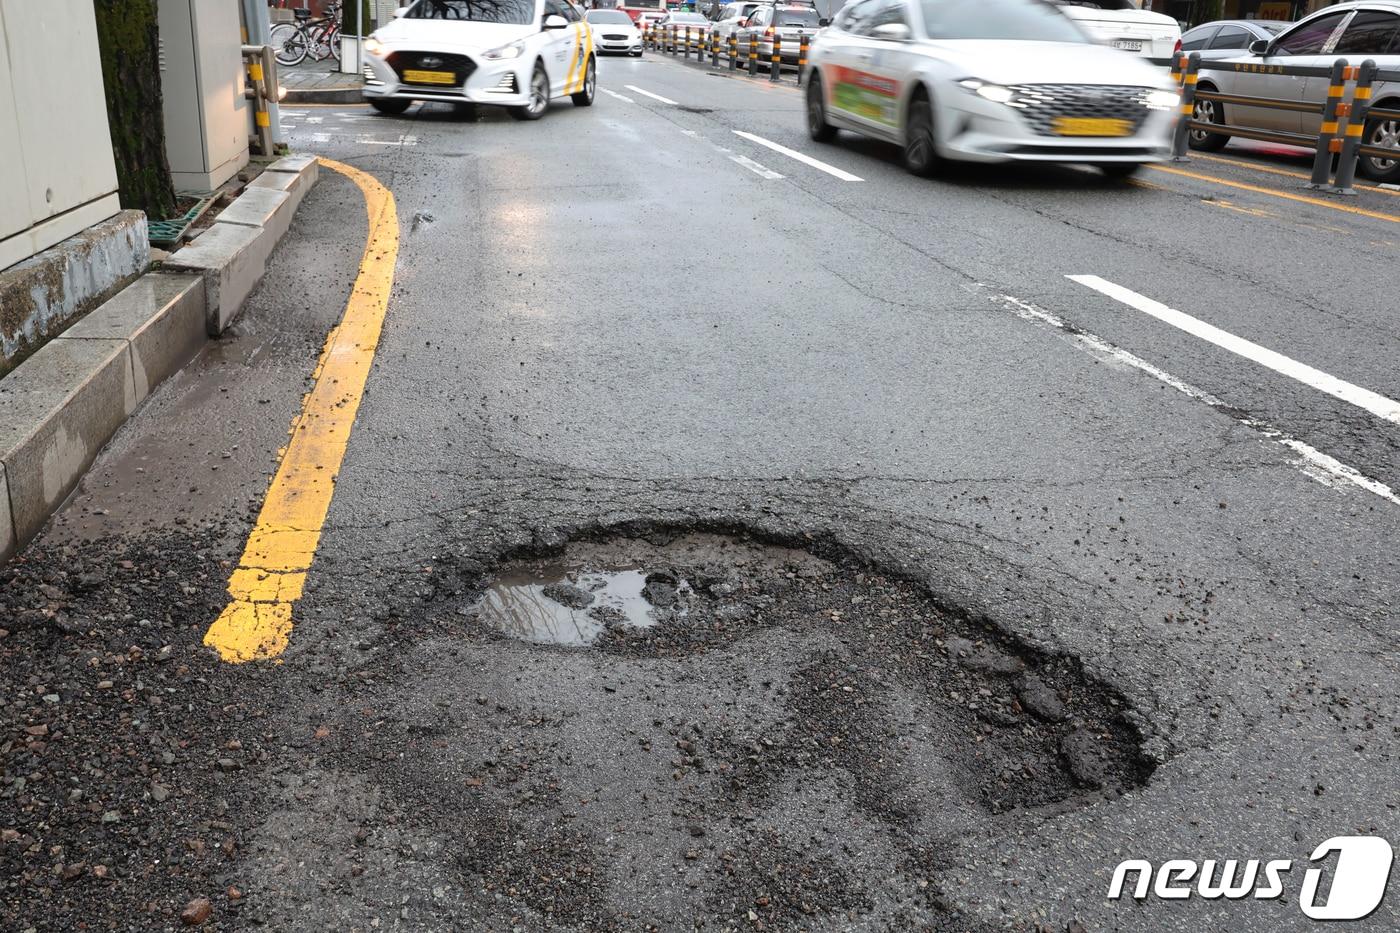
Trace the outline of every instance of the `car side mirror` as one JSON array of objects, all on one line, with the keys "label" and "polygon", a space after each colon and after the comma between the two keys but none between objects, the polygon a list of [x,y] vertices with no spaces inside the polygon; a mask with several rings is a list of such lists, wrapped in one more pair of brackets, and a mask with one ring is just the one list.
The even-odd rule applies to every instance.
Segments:
[{"label": "car side mirror", "polygon": [[1268,55],[1270,47],[1270,40],[1260,39],[1252,42],[1249,47],[1249,52],[1254,55],[1259,56],[1264,56]]},{"label": "car side mirror", "polygon": [[555,30],[567,28],[569,24],[566,18],[557,14],[551,14],[544,18],[542,25],[542,30]]},{"label": "car side mirror", "polygon": [[830,25],[830,19],[826,18],[820,18],[819,21],[819,27],[825,28]]},{"label": "car side mirror", "polygon": [[909,26],[903,23],[885,23],[872,28],[871,34],[874,38],[892,41],[904,41],[909,39],[912,34]]}]

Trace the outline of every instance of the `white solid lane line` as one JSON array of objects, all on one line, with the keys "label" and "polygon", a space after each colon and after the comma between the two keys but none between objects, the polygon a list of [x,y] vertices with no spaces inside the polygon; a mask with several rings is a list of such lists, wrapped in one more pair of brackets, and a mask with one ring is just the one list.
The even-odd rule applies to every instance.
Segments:
[{"label": "white solid lane line", "polygon": [[1400,424],[1400,402],[1345,381],[1200,320],[1096,276],[1070,275],[1069,279],[1249,360],[1355,406],[1392,423]]},{"label": "white solid lane line", "polygon": [[668,98],[655,94],[633,85],[625,85],[626,88],[637,93],[653,99],[665,104],[672,105],[677,105],[677,102]]},{"label": "white solid lane line", "polygon": [[763,178],[771,180],[781,179],[785,176],[771,170],[759,163],[747,157],[740,155],[730,154],[729,158],[733,161],[758,175]]},{"label": "white solid lane line", "polygon": [[744,131],[734,130],[735,135],[768,148],[779,153],[845,181],[864,181],[860,177],[764,138]]},{"label": "white solid lane line", "polygon": [[613,91],[607,88],[599,87],[600,90],[614,98],[629,103],[634,103],[633,99]]},{"label": "white solid lane line", "polygon": [[992,294],[993,300],[1022,319],[1054,329],[1085,352],[1137,369],[1195,400],[1221,412],[1237,422],[1298,455],[1294,465],[1310,478],[1333,488],[1356,487],[1400,506],[1400,496],[1389,486],[1258,419],[1246,417],[1214,396],[1104,339],[1077,327],[1072,327],[1057,315],[1010,295]]}]

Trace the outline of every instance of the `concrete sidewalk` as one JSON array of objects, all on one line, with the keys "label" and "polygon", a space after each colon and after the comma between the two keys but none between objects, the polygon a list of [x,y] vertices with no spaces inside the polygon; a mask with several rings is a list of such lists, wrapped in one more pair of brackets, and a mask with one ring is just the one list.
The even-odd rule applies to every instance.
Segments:
[{"label": "concrete sidewalk", "polygon": [[342,104],[359,103],[362,99],[363,77],[358,74],[344,74],[339,71],[339,63],[332,59],[316,62],[309,59],[295,67],[279,66],[278,75],[279,83],[288,91],[282,103],[291,104],[321,103],[326,104]]}]

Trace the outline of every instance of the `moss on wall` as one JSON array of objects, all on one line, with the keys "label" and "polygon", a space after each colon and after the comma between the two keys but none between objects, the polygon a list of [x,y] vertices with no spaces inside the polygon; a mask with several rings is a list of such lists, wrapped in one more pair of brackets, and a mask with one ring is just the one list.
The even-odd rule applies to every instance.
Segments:
[{"label": "moss on wall", "polygon": [[94,0],[110,130],[118,178],[121,204],[124,208],[144,210],[152,219],[167,219],[175,216],[176,202],[166,154],[159,55],[156,0]]}]

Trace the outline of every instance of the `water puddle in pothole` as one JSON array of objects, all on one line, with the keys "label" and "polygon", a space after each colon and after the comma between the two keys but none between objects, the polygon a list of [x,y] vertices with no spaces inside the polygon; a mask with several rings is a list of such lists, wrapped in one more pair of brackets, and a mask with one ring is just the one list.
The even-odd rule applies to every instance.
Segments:
[{"label": "water puddle in pothole", "polygon": [[483,595],[475,606],[478,619],[490,628],[531,643],[582,646],[593,644],[610,625],[640,630],[657,624],[656,608],[674,604],[689,589],[685,581],[664,572],[583,569],[560,563],[542,563],[500,577]]}]

